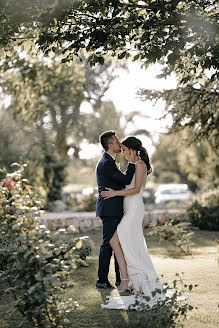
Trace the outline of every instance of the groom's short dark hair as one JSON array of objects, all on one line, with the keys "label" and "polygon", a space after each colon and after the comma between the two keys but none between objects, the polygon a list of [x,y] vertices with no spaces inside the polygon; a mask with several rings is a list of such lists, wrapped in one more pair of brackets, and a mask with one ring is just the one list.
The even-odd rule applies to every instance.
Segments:
[{"label": "groom's short dark hair", "polygon": [[108,149],[108,145],[111,143],[113,143],[113,139],[112,136],[115,136],[115,131],[107,131],[103,133],[102,133],[99,138],[101,144],[103,148],[107,151]]}]

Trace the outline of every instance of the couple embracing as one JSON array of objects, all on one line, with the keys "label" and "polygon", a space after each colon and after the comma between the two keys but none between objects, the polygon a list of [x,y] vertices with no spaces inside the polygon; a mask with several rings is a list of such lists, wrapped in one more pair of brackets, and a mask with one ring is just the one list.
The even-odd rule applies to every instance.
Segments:
[{"label": "couple embracing", "polygon": [[[139,139],[134,137],[128,137],[120,143],[114,131],[106,131],[100,137],[100,142],[105,151],[96,168],[96,173],[99,196],[97,202],[97,206],[96,215],[101,218],[103,226],[103,243],[100,248],[99,259],[98,279],[96,283],[96,287],[101,288],[113,288],[108,279],[109,268],[112,251],[114,251],[115,262],[116,284],[118,292],[123,292],[128,289],[132,289],[135,293],[150,297],[150,303],[153,304],[165,298],[162,292],[162,285],[158,277],[150,258],[144,237],[142,225],[144,216],[144,206],[142,198],[147,176],[152,172],[151,164],[146,150]],[[118,169],[115,160],[116,154],[122,152],[128,161],[127,171],[124,174]],[[121,298],[110,296],[108,304],[102,307],[108,308],[124,308],[124,301],[121,307]],[[152,294],[155,290],[159,290],[161,293]]]}]

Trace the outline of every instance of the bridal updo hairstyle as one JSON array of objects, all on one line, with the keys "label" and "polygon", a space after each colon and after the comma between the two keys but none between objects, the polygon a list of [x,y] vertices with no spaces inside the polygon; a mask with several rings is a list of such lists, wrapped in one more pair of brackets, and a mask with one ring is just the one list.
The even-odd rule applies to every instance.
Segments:
[{"label": "bridal updo hairstyle", "polygon": [[135,137],[130,136],[132,137],[128,137],[122,141],[122,144],[127,147],[133,150],[136,150],[137,153],[140,157],[145,163],[147,168],[147,175],[151,174],[152,172],[152,168],[149,156],[148,155],[147,151],[142,145],[142,141]]}]

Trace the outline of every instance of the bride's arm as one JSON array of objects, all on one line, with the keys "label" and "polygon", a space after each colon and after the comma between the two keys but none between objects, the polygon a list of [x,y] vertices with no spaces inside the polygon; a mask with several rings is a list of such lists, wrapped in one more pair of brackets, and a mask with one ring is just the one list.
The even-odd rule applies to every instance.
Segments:
[{"label": "bride's arm", "polygon": [[129,189],[123,190],[115,190],[106,187],[107,191],[102,191],[101,194],[104,199],[113,198],[111,197],[119,196],[123,196],[137,194],[139,193],[142,185],[145,172],[145,165],[141,162],[140,162],[136,164],[135,178],[135,182],[134,187]]}]

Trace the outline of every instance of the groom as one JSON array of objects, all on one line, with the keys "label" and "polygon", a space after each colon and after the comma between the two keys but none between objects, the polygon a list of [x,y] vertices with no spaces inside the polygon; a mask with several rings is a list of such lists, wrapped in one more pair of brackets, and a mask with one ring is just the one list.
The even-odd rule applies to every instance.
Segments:
[{"label": "groom", "polygon": [[[124,175],[117,167],[115,161],[116,154],[121,152],[121,148],[120,143],[114,131],[107,131],[100,135],[100,142],[105,151],[96,168],[96,175],[99,195],[96,208],[96,215],[101,218],[103,226],[103,243],[100,248],[99,259],[98,279],[96,283],[96,287],[101,288],[113,288],[108,279],[110,261],[112,254],[112,249],[109,242],[116,230],[117,226],[121,220],[123,215],[123,197],[118,196],[104,200],[101,196],[101,192],[107,187],[117,190],[123,189],[125,185],[130,184],[135,171],[135,163],[130,163],[132,160],[132,153],[129,159],[130,161],[128,165],[126,173]],[[114,256],[116,279],[116,286],[120,285],[120,274],[118,264]]]}]

